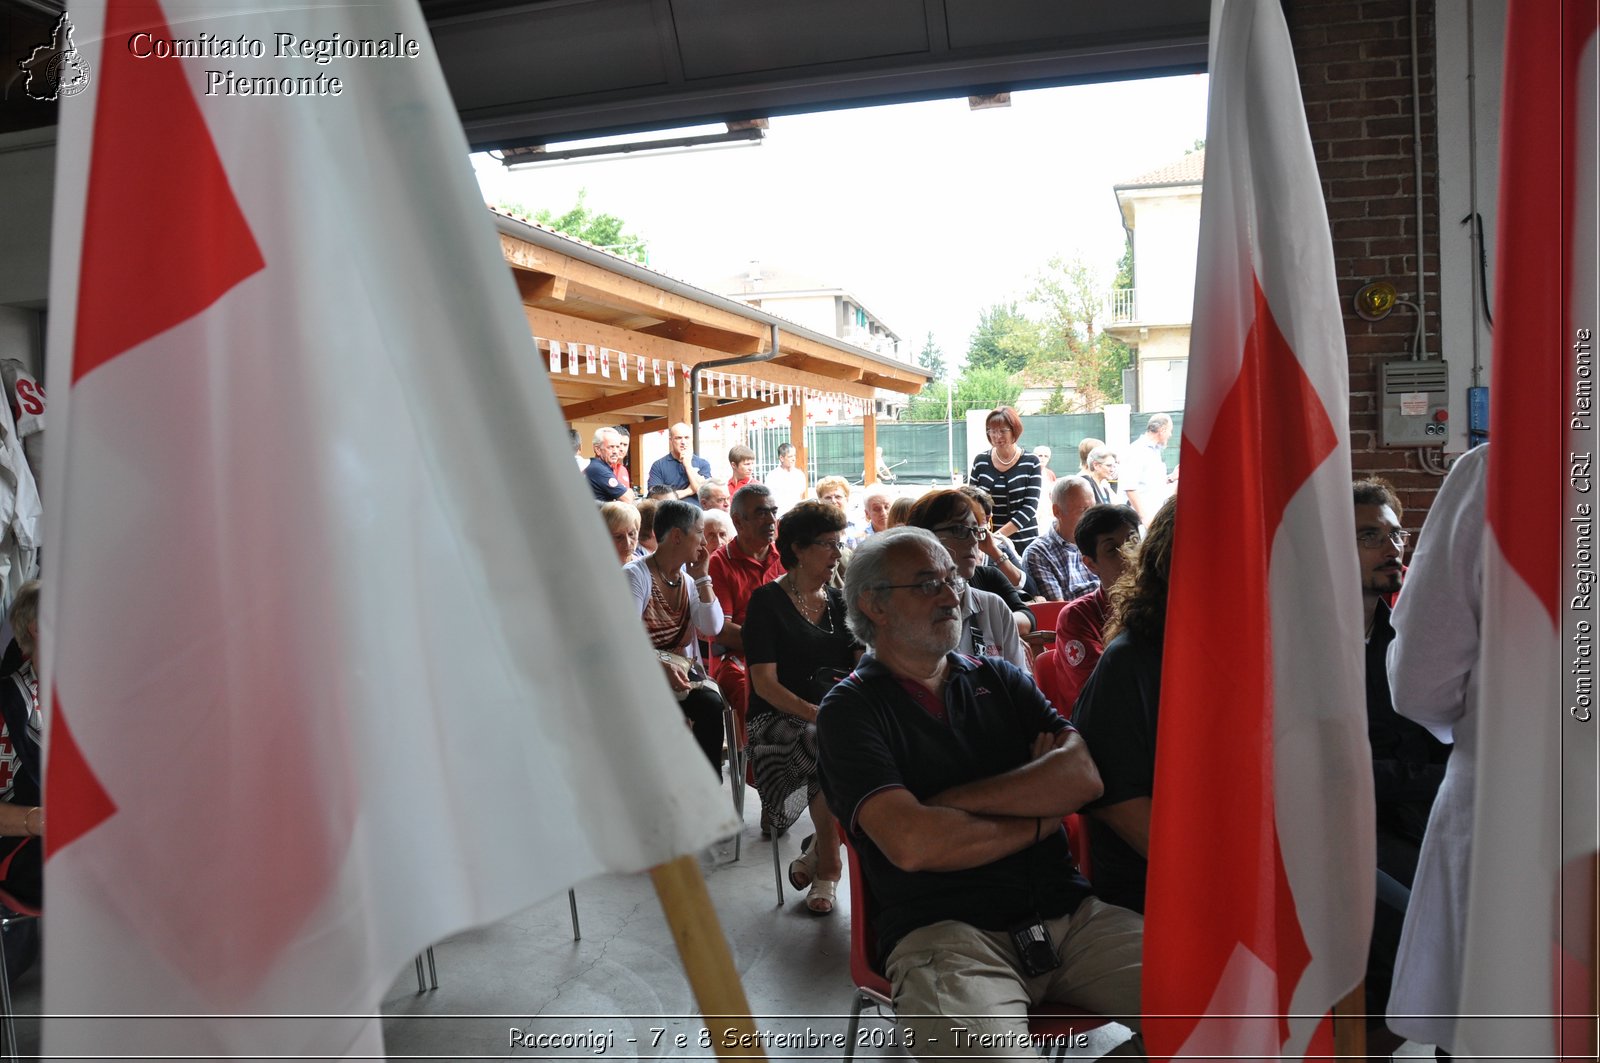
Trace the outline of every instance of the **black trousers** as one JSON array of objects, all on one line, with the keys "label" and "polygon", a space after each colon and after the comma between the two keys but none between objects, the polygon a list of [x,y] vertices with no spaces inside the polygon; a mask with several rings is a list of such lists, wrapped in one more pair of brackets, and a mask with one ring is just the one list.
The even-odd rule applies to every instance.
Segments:
[{"label": "black trousers", "polygon": [[721,760],[724,737],[724,702],[719,692],[705,687],[696,687],[679,704],[684,716],[690,723],[695,738],[710,763],[712,770],[721,779]]}]

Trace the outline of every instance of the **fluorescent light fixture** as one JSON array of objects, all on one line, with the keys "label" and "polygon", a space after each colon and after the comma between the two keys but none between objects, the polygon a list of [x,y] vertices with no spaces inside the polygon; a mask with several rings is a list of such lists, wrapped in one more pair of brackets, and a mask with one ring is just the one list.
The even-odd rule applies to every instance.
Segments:
[{"label": "fluorescent light fixture", "polygon": [[660,155],[734,147],[757,147],[763,142],[767,125],[765,118],[727,123],[723,126],[711,125],[688,127],[666,131],[646,139],[640,139],[638,134],[613,135],[501,149],[497,156],[508,170],[520,170],[561,163],[575,163],[627,156]]}]

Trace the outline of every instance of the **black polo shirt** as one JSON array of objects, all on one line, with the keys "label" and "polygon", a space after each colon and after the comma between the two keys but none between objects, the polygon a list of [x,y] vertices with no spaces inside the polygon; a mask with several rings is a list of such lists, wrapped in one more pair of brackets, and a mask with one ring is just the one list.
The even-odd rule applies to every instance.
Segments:
[{"label": "black polo shirt", "polygon": [[[1162,646],[1124,631],[1110,642],[1079,695],[1073,710],[1073,723],[1080,730],[1099,771],[1105,789],[1101,797],[1085,806],[1085,811],[1153,795],[1162,659]],[[1111,828],[1094,817],[1088,817],[1090,859],[1095,895],[1108,903],[1144,912],[1147,861]]]},{"label": "black polo shirt", "polygon": [[957,920],[985,930],[1002,930],[1035,913],[1048,919],[1072,912],[1089,890],[1074,866],[1064,831],[1058,828],[1037,845],[980,867],[951,872],[908,872],[896,867],[859,827],[855,817],[867,797],[900,786],[922,801],[954,786],[1010,771],[1030,760],[1032,742],[1040,733],[1056,733],[1070,727],[1021,670],[1002,660],[952,654],[944,696],[945,718],[941,721],[919,706],[886,668],[869,656],[823,700],[817,722],[820,781],[829,805],[855,846],[876,905],[874,927],[884,958],[907,932],[943,920]]}]

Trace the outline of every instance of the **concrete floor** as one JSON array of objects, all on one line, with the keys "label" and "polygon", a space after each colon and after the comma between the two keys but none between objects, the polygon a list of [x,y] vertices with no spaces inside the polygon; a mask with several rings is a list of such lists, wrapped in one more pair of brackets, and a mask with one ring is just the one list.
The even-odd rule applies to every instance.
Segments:
[{"label": "concrete floor", "polygon": [[[400,972],[381,1002],[386,1047],[391,1058],[676,1059],[710,1059],[702,1038],[721,1024],[701,1021],[649,877],[609,875],[584,883],[576,890],[582,940],[574,941],[567,897],[553,898],[502,922],[460,934],[434,947],[439,987],[420,993],[411,966]],[[700,854],[700,864],[759,1029],[788,1039],[766,1048],[766,1058],[840,1059],[854,994],[848,971],[850,899],[845,884],[832,917],[813,917],[785,881],[785,906],[777,906],[770,843],[759,838],[759,805],[752,787],[746,802],[741,859],[734,861],[731,840]],[[39,1052],[40,975],[36,966],[13,989],[20,1047],[25,1058]],[[868,1007],[858,1037],[857,1059],[906,1058],[894,1042],[894,1027]],[[1073,1058],[1096,1058],[1126,1038],[1126,1029],[1113,1025],[1089,1033],[1087,1047],[1073,1051]],[[808,816],[778,841],[785,870],[810,828]],[[1399,1055],[1431,1056],[1431,1050],[1407,1044]]]}]

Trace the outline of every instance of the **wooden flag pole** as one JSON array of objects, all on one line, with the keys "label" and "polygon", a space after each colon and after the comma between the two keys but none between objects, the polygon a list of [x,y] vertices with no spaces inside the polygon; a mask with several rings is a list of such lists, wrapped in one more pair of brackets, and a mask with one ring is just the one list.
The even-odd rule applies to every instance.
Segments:
[{"label": "wooden flag pole", "polygon": [[685,855],[651,869],[650,874],[700,1011],[712,1036],[712,1049],[719,1058],[766,1059],[765,1054],[755,1037],[756,1031],[749,1005],[695,857]]},{"label": "wooden flag pole", "polygon": [[1361,981],[1335,1005],[1332,1018],[1333,1026],[1334,1054],[1337,1060],[1366,1057],[1366,1033],[1364,981]]}]

